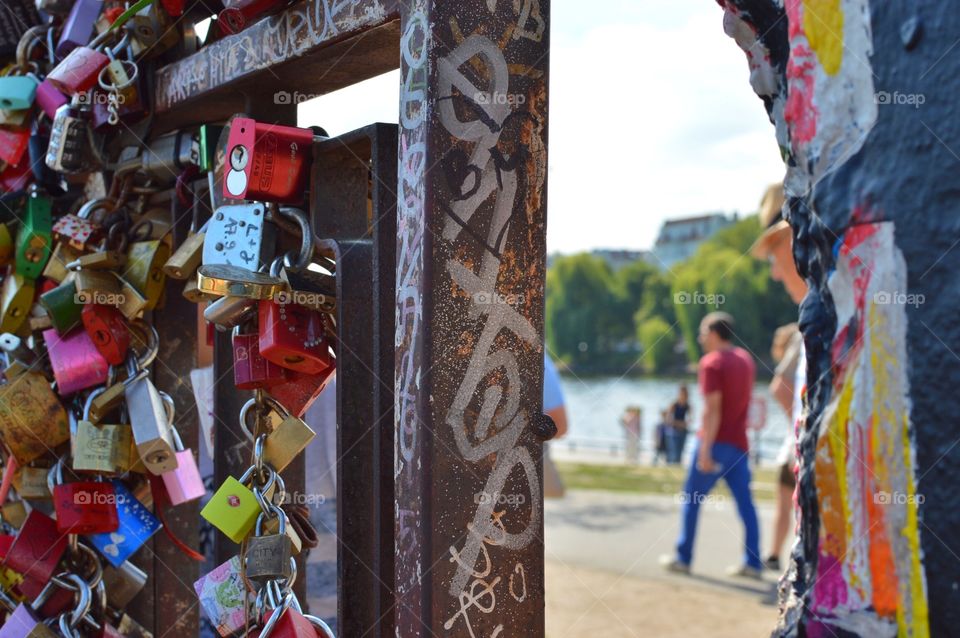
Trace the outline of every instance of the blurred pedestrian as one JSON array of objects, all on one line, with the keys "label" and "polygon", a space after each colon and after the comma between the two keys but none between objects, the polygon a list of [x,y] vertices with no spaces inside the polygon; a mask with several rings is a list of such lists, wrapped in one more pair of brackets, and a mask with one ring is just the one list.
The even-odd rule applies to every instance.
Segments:
[{"label": "blurred pedestrian", "polygon": [[653,445],[654,451],[653,464],[657,465],[661,460],[669,464],[668,431],[670,428],[670,414],[669,410],[664,410],[660,412],[660,418],[653,432]]},{"label": "blurred pedestrian", "polygon": [[[552,360],[545,352],[544,361],[543,412],[552,419],[557,428],[556,440],[565,436],[568,430],[568,421],[560,376]],[[544,488],[544,498],[562,498],[565,493],[565,487],[558,471],[550,456],[549,445],[545,444],[543,448]]]},{"label": "blurred pedestrian", "polygon": [[[804,386],[806,377],[806,361],[802,337],[795,323],[779,328],[774,338],[774,348],[783,351],[770,386],[770,392],[790,418],[789,425],[776,460],[779,470],[776,517],[773,526],[772,541],[765,564],[770,570],[781,571],[780,556],[792,522],[793,500],[796,484],[796,468],[797,424],[802,415]],[[797,271],[793,255],[792,231],[782,214],[784,194],[782,185],[774,185],[768,189],[761,204],[760,221],[765,229],[750,251],[755,258],[769,260],[771,279],[781,282],[794,303],[799,304],[807,294],[807,284]]]},{"label": "blurred pedestrian", "polygon": [[763,576],[759,549],[759,525],[750,490],[751,472],[748,460],[747,420],[755,374],[755,365],[749,353],[733,344],[734,320],[728,313],[714,312],[705,316],[700,325],[699,340],[705,353],[699,363],[699,381],[703,400],[702,423],[695,452],[683,490],[681,532],[677,542],[675,555],[661,557],[662,565],[670,571],[689,574],[700,508],[719,478],[724,479],[732,493],[745,528],[743,563],[730,569],[729,574],[759,579]]},{"label": "blurred pedestrian", "polygon": [[631,464],[637,464],[639,460],[640,443],[642,424],[642,409],[638,406],[628,406],[620,418],[620,422],[624,430],[626,445],[625,444],[627,462]]},{"label": "blurred pedestrian", "polygon": [[678,396],[668,410],[668,421],[669,427],[666,432],[667,436],[667,459],[670,464],[680,464],[688,433],[688,425],[687,420],[690,407],[688,390],[686,384],[680,384]]}]

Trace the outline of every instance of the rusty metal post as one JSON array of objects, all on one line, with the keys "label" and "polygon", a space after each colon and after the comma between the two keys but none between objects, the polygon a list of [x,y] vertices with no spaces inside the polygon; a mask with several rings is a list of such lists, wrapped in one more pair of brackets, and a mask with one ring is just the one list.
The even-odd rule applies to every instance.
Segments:
[{"label": "rusty metal post", "polygon": [[543,636],[544,630],[542,483],[542,438],[553,426],[542,415],[543,330],[549,5],[548,1],[507,2],[415,0],[401,9],[401,83],[398,194],[396,411],[396,636]]}]

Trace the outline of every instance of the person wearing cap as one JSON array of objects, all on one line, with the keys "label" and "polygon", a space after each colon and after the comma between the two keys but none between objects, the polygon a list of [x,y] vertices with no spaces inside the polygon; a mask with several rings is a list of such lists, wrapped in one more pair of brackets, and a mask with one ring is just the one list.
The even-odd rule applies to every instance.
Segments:
[{"label": "person wearing cap", "polygon": [[[791,419],[776,460],[780,469],[777,496],[777,508],[771,537],[772,541],[765,563],[766,568],[779,572],[781,567],[779,558],[791,524],[794,492],[796,484],[795,470],[796,462],[796,427],[802,412],[802,394],[805,382],[806,366],[802,337],[795,323],[779,328],[774,340],[774,347],[782,353],[770,385],[770,392]],[[807,284],[797,271],[793,255],[792,230],[782,215],[784,193],[782,185],[774,185],[768,189],[762,201],[759,216],[764,230],[751,249],[752,256],[769,261],[771,278],[781,283],[794,303],[800,304],[807,292]]]}]

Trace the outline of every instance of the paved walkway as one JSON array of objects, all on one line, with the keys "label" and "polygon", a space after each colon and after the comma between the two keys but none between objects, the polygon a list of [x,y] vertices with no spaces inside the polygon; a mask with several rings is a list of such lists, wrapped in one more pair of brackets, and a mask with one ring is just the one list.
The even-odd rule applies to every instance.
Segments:
[{"label": "paved walkway", "polygon": [[[694,557],[692,577],[666,574],[659,565],[659,555],[671,553],[679,524],[679,507],[674,497],[574,490],[563,499],[546,501],[547,636],[560,638],[572,635],[602,636],[606,638],[642,636],[673,637],[748,638],[754,636],[768,636],[776,621],[776,577],[769,573],[763,582],[727,577],[724,569],[741,561],[743,532],[732,499],[721,499],[704,504]],[[768,539],[772,516],[772,505],[760,505],[762,543]]]}]

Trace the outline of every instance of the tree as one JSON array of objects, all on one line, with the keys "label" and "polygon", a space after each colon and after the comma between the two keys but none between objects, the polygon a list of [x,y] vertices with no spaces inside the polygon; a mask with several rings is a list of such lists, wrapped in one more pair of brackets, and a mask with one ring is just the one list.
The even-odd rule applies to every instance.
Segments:
[{"label": "tree", "polygon": [[670,368],[674,361],[674,348],[677,338],[674,328],[661,317],[656,316],[646,319],[637,326],[637,336],[643,348],[642,363],[645,370],[651,372],[663,372]]}]

